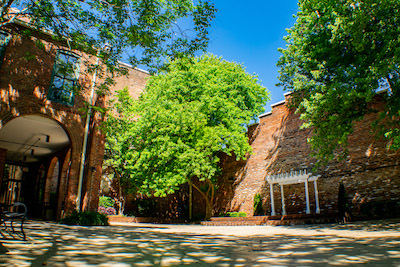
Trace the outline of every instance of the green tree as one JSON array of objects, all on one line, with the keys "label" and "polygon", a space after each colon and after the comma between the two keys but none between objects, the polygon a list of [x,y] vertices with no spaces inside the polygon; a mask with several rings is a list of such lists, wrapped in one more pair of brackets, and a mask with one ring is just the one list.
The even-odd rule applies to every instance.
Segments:
[{"label": "green tree", "polygon": [[[263,111],[263,106],[269,98],[268,92],[260,85],[256,76],[246,73],[242,65],[226,61],[212,55],[205,55],[200,57],[179,59],[171,62],[161,74],[152,77],[134,109],[127,112],[131,115],[118,113],[108,124],[108,128],[113,127],[112,120],[119,118],[123,120],[119,126],[122,134],[120,138],[124,144],[120,149],[120,141],[108,134],[107,137],[112,139],[109,148],[119,150],[111,160],[118,163],[127,179],[138,192],[156,196],[164,196],[177,190],[179,185],[188,183],[201,193],[206,202],[206,218],[211,218],[216,178],[219,170],[218,164],[220,153],[234,154],[237,159],[243,158],[251,149],[246,135],[248,123]],[[126,104],[129,100],[125,91],[120,93],[120,101],[116,108],[122,107],[127,108]],[[200,188],[198,184],[194,183],[194,178],[203,181],[204,187]]]},{"label": "green tree", "polygon": [[357,0],[340,0],[336,1],[320,0],[300,0],[296,23],[288,32],[286,39],[287,45],[285,49],[281,49],[282,55],[278,63],[280,70],[280,84],[285,90],[292,91],[292,103],[305,122],[303,127],[313,127],[313,134],[309,141],[319,162],[323,164],[334,158],[341,159],[347,155],[348,136],[352,133],[355,122],[361,120],[365,114],[371,112],[370,105],[379,90],[388,89],[388,93],[384,96],[387,102],[386,109],[381,115],[381,124],[384,136],[394,139],[392,148],[400,149],[400,132],[399,128],[400,96],[399,64],[400,60],[400,1],[394,0],[384,0],[380,1],[372,0],[361,1]]},{"label": "green tree", "polygon": [[0,27],[4,27],[12,23],[17,19],[25,19],[29,17],[33,26],[38,29],[51,31],[54,36],[66,41],[70,46],[91,53],[106,44],[112,47],[111,51],[103,52],[99,55],[112,71],[118,60],[127,59],[134,66],[141,64],[148,66],[151,70],[155,70],[162,66],[165,58],[175,58],[184,55],[193,55],[195,51],[206,49],[208,42],[208,28],[216,10],[213,5],[206,1],[200,0],[195,3],[191,0],[90,0],[86,1],[76,0],[0,0]]},{"label": "green tree", "polygon": [[[116,181],[115,182],[117,194],[118,214],[122,216],[125,201],[124,200],[124,192],[132,192],[131,188],[138,188],[138,184],[133,185],[133,183],[127,184],[125,177],[131,177],[130,155],[132,149],[134,149],[132,138],[134,138],[135,122],[135,112],[134,108],[136,104],[134,100],[129,95],[127,88],[124,89],[117,92],[116,98],[110,101],[110,106],[112,107],[102,128],[105,135],[105,143],[103,169],[103,175],[107,176],[107,179]],[[136,189],[132,191],[136,194]]]}]

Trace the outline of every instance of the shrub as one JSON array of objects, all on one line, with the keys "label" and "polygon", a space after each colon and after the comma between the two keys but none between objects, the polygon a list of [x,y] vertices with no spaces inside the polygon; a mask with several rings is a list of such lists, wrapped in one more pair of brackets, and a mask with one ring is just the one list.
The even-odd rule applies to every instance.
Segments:
[{"label": "shrub", "polygon": [[230,215],[230,217],[247,217],[247,213],[245,212],[232,212]]},{"label": "shrub", "polygon": [[98,212],[86,211],[82,212],[74,211],[69,215],[67,216],[63,219],[61,221],[62,224],[72,225],[91,226],[105,226],[109,225],[107,216]]},{"label": "shrub", "polygon": [[99,206],[98,208],[98,212],[102,214],[109,215],[116,215],[116,211],[115,208],[111,207],[108,207],[106,208],[102,206]]},{"label": "shrub", "polygon": [[105,207],[106,208],[110,207],[114,207],[115,203],[115,199],[114,201],[111,197],[104,196],[100,196],[99,201],[99,206]]},{"label": "shrub", "polygon": [[260,194],[261,193],[257,193],[254,197],[254,202],[253,206],[254,210],[254,215],[263,215],[264,211],[263,212],[262,202],[262,198]]},{"label": "shrub", "polygon": [[107,215],[116,215],[116,209],[112,207],[107,207],[109,208],[106,208]]},{"label": "shrub", "polygon": [[136,201],[137,205],[137,209],[134,213],[135,216],[142,217],[153,217],[157,216],[157,212],[156,214],[157,208],[157,203],[152,199],[139,199]]},{"label": "shrub", "polygon": [[227,212],[219,215],[222,217],[247,217],[247,213],[243,212]]},{"label": "shrub", "polygon": [[106,208],[102,206],[99,206],[98,208],[98,212],[102,214],[106,214]]}]

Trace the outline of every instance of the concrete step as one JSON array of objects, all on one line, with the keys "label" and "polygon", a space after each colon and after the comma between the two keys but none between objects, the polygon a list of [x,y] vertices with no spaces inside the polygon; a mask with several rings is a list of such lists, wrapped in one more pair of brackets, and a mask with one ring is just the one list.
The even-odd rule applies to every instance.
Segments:
[{"label": "concrete step", "polygon": [[316,214],[295,214],[293,215],[288,215],[264,216],[242,217],[213,217],[208,221],[202,221],[200,225],[211,226],[230,226],[253,225],[294,225],[311,224],[330,223],[339,222],[337,214],[328,214],[324,215]]},{"label": "concrete step", "polygon": [[218,222],[225,221],[258,221],[267,220],[269,216],[253,216],[251,217],[213,217],[209,220],[212,221]]}]

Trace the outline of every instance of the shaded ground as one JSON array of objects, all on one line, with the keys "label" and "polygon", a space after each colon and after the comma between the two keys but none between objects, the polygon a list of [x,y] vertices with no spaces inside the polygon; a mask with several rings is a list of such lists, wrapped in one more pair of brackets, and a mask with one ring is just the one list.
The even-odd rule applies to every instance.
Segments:
[{"label": "shaded ground", "polygon": [[28,240],[24,241],[18,236],[13,237],[4,232],[0,248],[0,266],[152,266],[180,266],[184,265],[209,266],[322,266],[330,265],[339,266],[351,265],[400,266],[400,221],[388,220],[342,225],[272,226],[230,226],[168,225],[134,224],[103,227],[89,227],[67,226],[51,223],[31,221],[26,224]]}]

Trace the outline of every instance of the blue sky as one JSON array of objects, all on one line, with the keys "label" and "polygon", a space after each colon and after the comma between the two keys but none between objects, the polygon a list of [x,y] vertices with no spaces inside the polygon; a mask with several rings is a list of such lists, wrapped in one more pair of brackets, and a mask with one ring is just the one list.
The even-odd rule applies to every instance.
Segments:
[{"label": "blue sky", "polygon": [[257,73],[263,86],[267,87],[271,94],[271,99],[266,106],[266,111],[270,111],[270,105],[284,99],[282,88],[276,87],[278,72],[276,64],[281,54],[276,50],[280,47],[285,47],[285,42],[282,38],[287,35],[286,29],[291,27],[295,21],[292,15],[297,13],[297,0],[282,0],[278,1],[264,0],[236,1],[238,0],[212,0],[218,10],[216,17],[212,24],[210,31],[210,42],[208,51],[218,56],[222,56],[226,60],[241,63],[246,67],[246,71],[252,74]]}]

